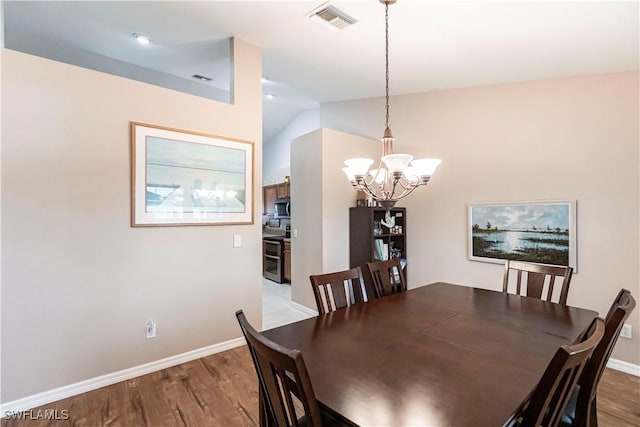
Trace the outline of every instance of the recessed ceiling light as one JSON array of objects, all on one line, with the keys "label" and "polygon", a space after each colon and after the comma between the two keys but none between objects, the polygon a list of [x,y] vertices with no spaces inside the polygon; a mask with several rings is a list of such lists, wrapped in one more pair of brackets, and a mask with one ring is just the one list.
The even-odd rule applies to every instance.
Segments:
[{"label": "recessed ceiling light", "polygon": [[268,78],[269,77],[264,76],[261,77],[261,82],[263,83],[267,83],[272,81]]},{"label": "recessed ceiling light", "polygon": [[275,98],[275,94],[271,93],[266,93],[264,96],[268,99],[273,99]]},{"label": "recessed ceiling light", "polygon": [[150,38],[141,34],[137,33],[134,33],[133,36],[140,44],[147,45],[150,43]]},{"label": "recessed ceiling light", "polygon": [[207,82],[212,80],[212,78],[209,78],[209,77],[197,74],[193,74],[192,77],[202,81]]}]

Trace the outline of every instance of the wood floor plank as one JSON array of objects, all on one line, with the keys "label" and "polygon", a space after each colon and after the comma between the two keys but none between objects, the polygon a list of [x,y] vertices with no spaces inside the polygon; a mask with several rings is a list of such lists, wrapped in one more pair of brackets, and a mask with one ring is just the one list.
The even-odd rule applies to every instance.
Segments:
[{"label": "wood floor plank", "polygon": [[[247,347],[243,346],[89,392],[34,409],[34,414],[39,410],[68,410],[69,420],[14,420],[2,419],[2,427],[155,427],[235,427],[258,426],[258,386],[254,369]],[[606,369],[598,390],[598,414],[600,427],[640,427],[640,378],[620,372]]]},{"label": "wood floor plank", "polygon": [[597,401],[599,416],[605,419],[610,419],[609,423],[613,426],[640,426],[640,378],[636,377],[614,370],[606,369],[601,379],[598,390]]}]

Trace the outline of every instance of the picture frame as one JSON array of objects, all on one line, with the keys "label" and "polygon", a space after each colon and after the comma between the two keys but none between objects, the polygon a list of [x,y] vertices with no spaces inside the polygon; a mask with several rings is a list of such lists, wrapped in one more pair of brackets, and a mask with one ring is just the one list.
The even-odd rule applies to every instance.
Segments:
[{"label": "picture frame", "polygon": [[553,265],[570,266],[577,272],[576,199],[554,201],[540,201],[483,203],[469,203],[467,233],[468,239],[468,260],[495,263],[503,263],[508,259]]},{"label": "picture frame", "polygon": [[229,225],[253,224],[254,142],[136,122],[131,122],[131,227],[164,226]]}]

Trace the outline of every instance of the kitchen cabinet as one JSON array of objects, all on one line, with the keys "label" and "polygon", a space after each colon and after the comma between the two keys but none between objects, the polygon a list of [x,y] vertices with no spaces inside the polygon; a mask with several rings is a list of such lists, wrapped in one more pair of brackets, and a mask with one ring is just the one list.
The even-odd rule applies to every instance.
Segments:
[{"label": "kitchen cabinet", "polygon": [[277,187],[273,185],[268,186],[263,186],[263,215],[273,215],[275,212],[274,203],[277,198]]},{"label": "kitchen cabinet", "polygon": [[[406,232],[406,208],[392,208],[389,213],[394,219],[394,227],[390,228],[382,224],[385,219],[386,209],[377,207],[351,207],[350,212],[350,269],[359,266],[362,270],[368,293],[372,291],[372,280],[365,263],[395,258],[399,258],[406,261]],[[407,271],[406,266],[403,271],[406,279]]]},{"label": "kitchen cabinet", "polygon": [[291,242],[289,241],[285,241],[284,244],[284,278],[286,282],[291,282]]},{"label": "kitchen cabinet", "polygon": [[274,185],[263,186],[263,215],[272,215],[275,213],[274,204],[275,200],[281,198],[290,197],[290,183],[286,182],[285,183],[273,184]]},{"label": "kitchen cabinet", "polygon": [[285,183],[276,184],[277,192],[277,197],[280,198],[290,197],[290,183],[288,182],[283,182]]}]

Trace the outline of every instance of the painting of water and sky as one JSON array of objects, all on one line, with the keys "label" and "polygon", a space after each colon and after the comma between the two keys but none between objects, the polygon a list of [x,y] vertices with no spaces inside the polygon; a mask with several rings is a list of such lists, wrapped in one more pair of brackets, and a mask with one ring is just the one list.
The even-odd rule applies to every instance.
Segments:
[{"label": "painting of water and sky", "polygon": [[229,212],[242,212],[246,211],[245,198],[246,191],[245,184],[246,165],[245,150],[153,137],[148,137],[146,141],[146,181],[146,212],[182,212],[186,213]]},{"label": "painting of water and sky", "polygon": [[557,265],[575,265],[575,201],[559,202],[510,203],[488,204],[469,204],[469,213],[470,259],[494,262],[507,259]]}]

